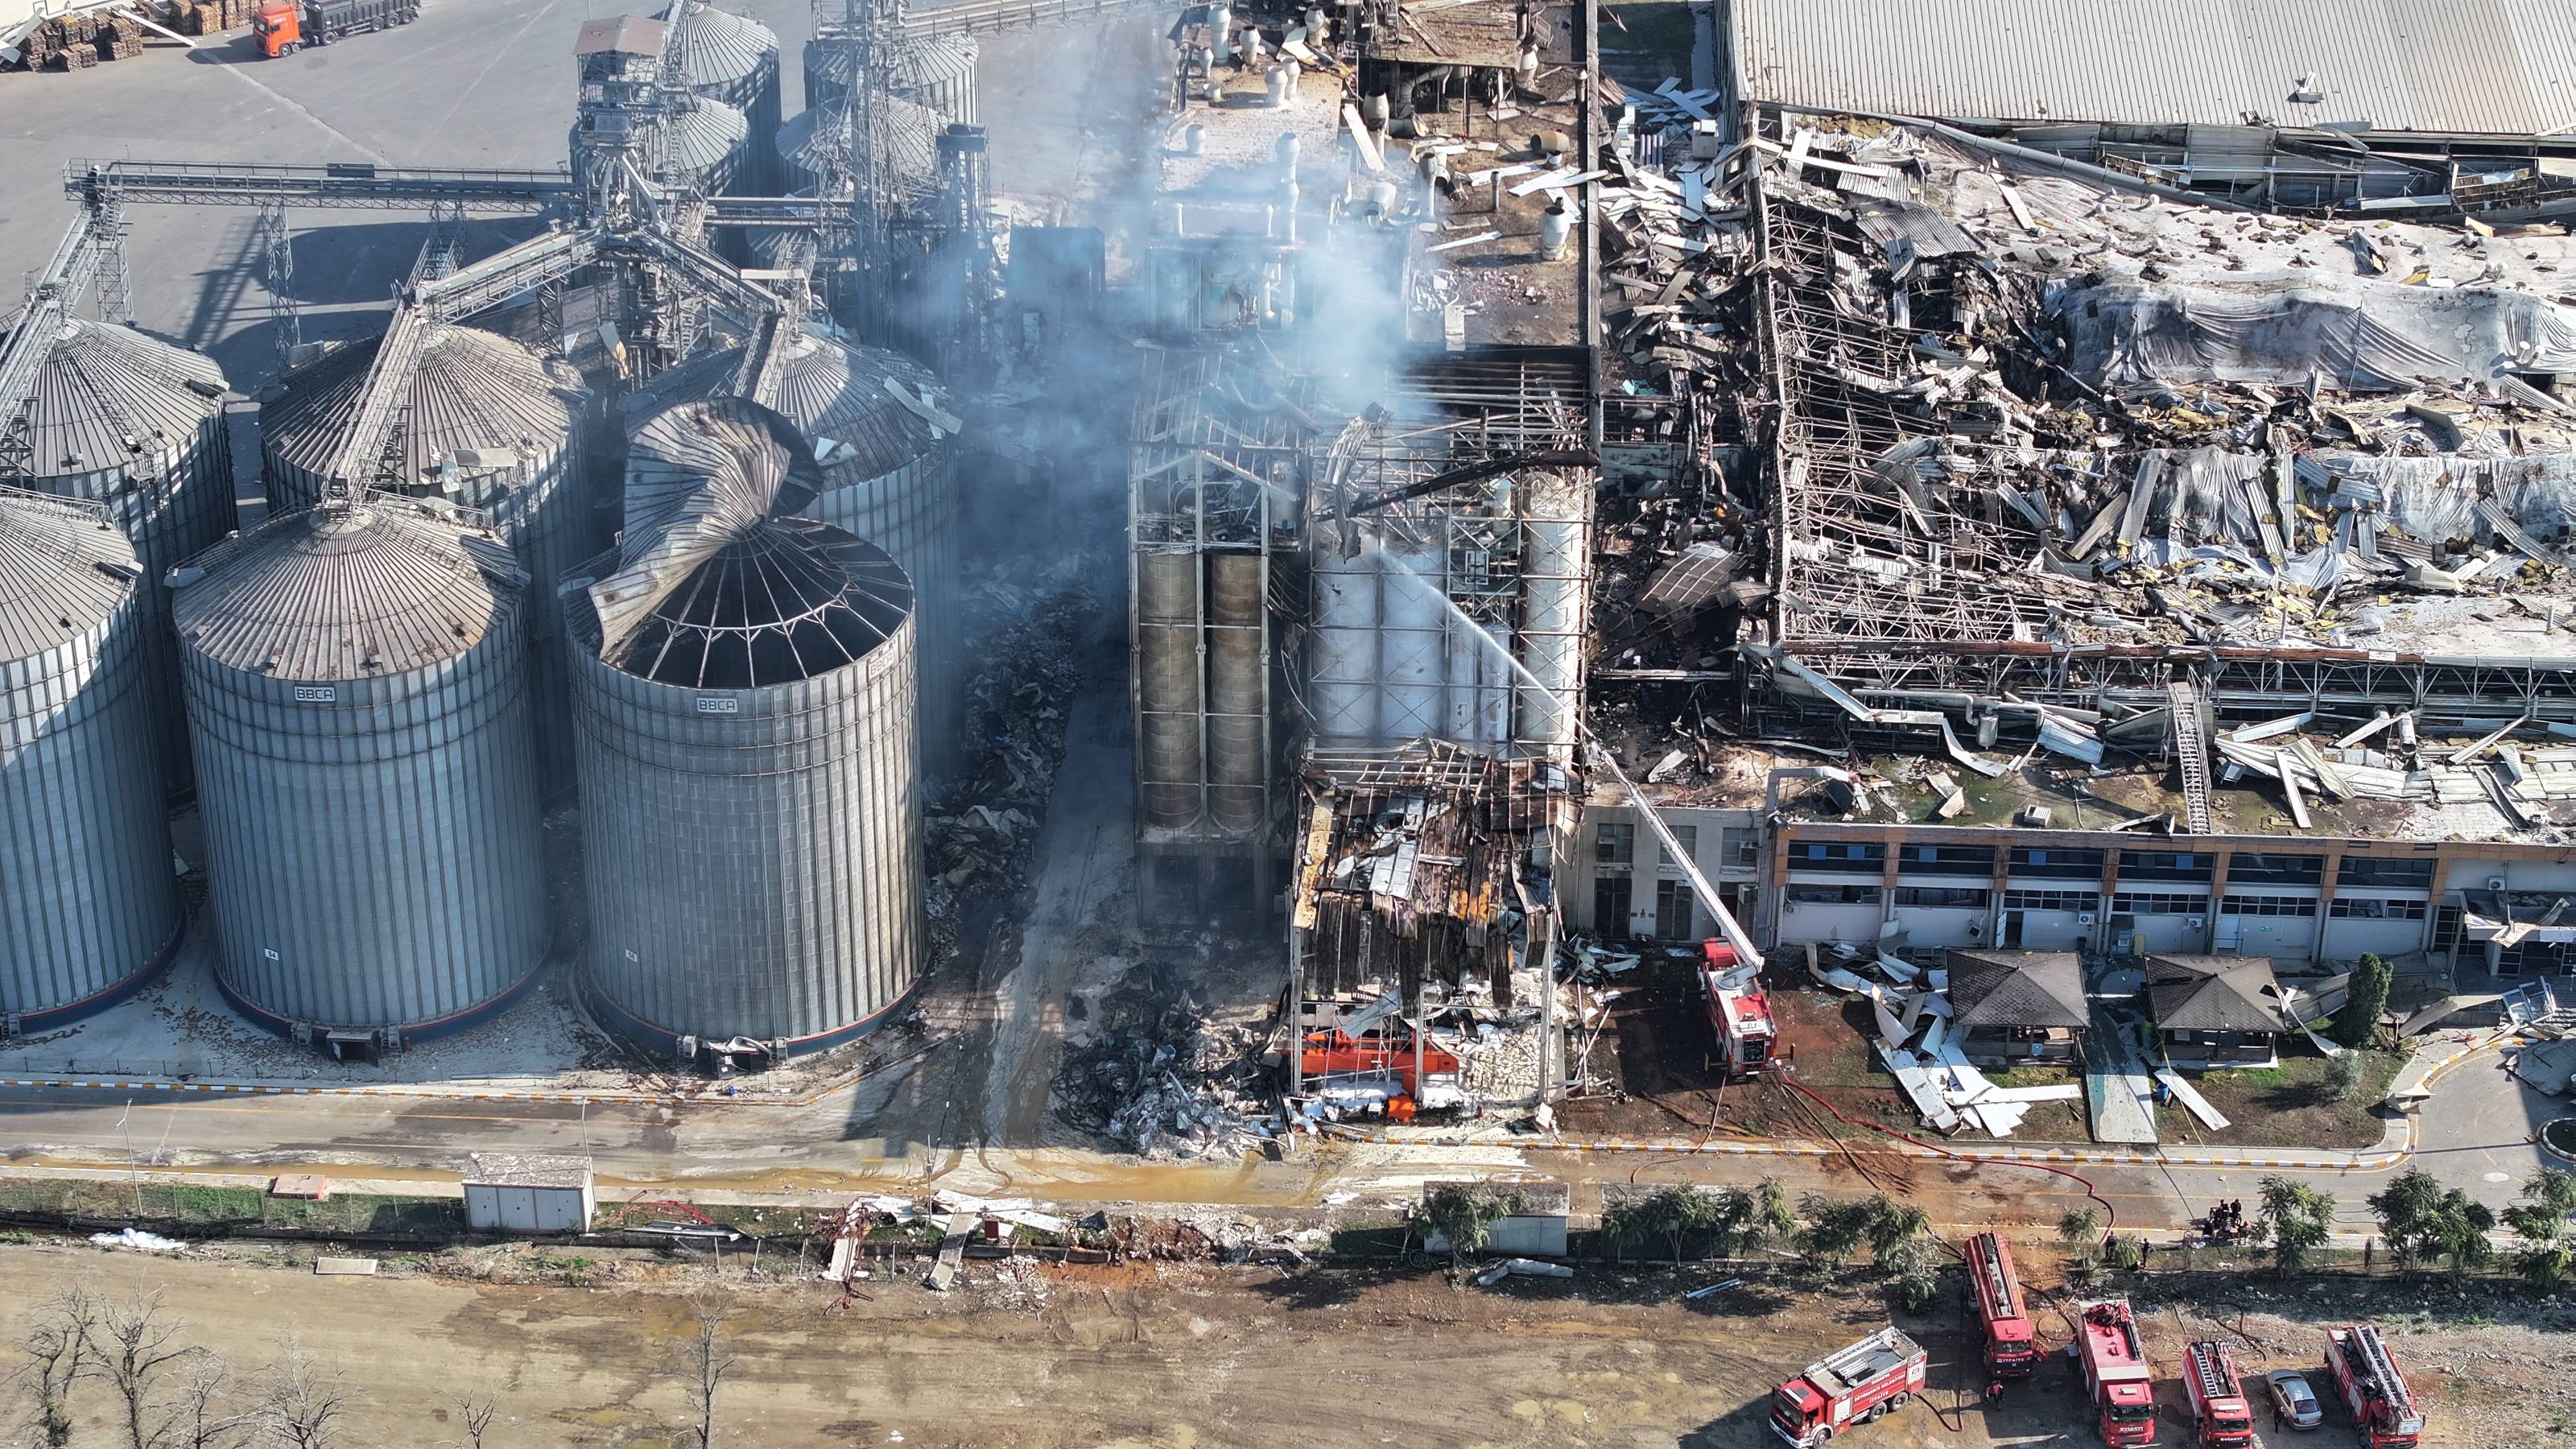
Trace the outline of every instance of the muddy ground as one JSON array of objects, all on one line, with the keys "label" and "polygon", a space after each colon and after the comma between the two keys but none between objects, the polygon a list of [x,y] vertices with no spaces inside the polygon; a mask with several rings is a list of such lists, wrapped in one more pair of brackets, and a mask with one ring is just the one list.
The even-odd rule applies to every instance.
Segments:
[{"label": "muddy ground", "polygon": [[[1517,1280],[1509,1291],[1452,1290],[1435,1271],[1384,1266],[1282,1268],[1176,1263],[1058,1266],[976,1262],[952,1295],[881,1277],[843,1308],[824,1284],[724,1276],[732,1373],[721,1393],[721,1443],[1022,1446],[1411,1445],[1765,1446],[1764,1397],[1783,1373],[1886,1320],[1883,1295],[1867,1280],[1829,1284],[1796,1267],[1694,1304],[1679,1293],[1716,1275],[1705,1270],[1589,1270],[1570,1284]],[[682,1361],[693,1326],[683,1291],[704,1277],[699,1266],[563,1258],[523,1248],[478,1248],[385,1264],[389,1277],[324,1279],[272,1249],[157,1259],[51,1244],[0,1247],[0,1375],[16,1368],[25,1312],[70,1280],[116,1295],[158,1284],[191,1338],[253,1374],[291,1330],[355,1391],[342,1445],[421,1445],[456,1435],[451,1394],[482,1389],[499,1397],[504,1422],[484,1441],[491,1445],[659,1445],[685,1426]],[[2282,1288],[2245,1278],[2160,1275],[2133,1286],[2157,1361],[2170,1365],[2188,1336],[2226,1338],[2254,1368],[2313,1363],[2322,1324],[2375,1313],[2399,1325],[2398,1346],[2434,1412],[2428,1447],[2560,1443],[2576,1407],[2564,1366],[2576,1355],[2575,1314],[2391,1284]],[[1977,1406],[1956,1288],[1930,1319],[1900,1319],[1931,1351],[1933,1398],[1865,1431],[1868,1449],[2093,1443],[2064,1377],[2052,1368],[2017,1388],[1993,1416]],[[109,1444],[104,1388],[83,1387],[84,1444]],[[2347,1449],[2350,1433],[2336,1424],[2296,1441],[2314,1449]],[[2164,1443],[2185,1442],[2178,1389],[2169,1383]]]}]

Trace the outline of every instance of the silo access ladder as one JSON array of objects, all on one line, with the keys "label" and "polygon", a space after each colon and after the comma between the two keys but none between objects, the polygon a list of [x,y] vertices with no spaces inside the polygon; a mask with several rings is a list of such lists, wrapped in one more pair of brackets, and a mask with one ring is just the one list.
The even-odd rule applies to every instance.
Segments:
[{"label": "silo access ladder", "polygon": [[2201,726],[2200,696],[2192,682],[2187,679],[2169,680],[2167,687],[2172,734],[2186,812],[2185,831],[2192,834],[2209,834],[2212,829],[2211,802],[2211,774],[2206,742]]}]

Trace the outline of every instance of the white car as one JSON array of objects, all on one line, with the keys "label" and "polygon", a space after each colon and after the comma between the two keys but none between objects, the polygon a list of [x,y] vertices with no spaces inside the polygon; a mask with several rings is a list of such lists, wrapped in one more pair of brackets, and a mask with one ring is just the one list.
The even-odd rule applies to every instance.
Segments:
[{"label": "white car", "polygon": [[2294,1429],[2314,1429],[2324,1421],[2321,1405],[2302,1374],[2294,1370],[2275,1370],[2265,1376],[2268,1392],[2276,1412]]}]

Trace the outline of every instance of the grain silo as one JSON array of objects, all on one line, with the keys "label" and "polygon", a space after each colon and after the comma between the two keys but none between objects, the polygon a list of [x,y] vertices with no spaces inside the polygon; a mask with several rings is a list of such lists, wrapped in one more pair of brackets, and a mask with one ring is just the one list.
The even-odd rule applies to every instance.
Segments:
[{"label": "grain silo", "polygon": [[[924,755],[933,770],[947,772],[962,754],[965,668],[959,577],[959,503],[954,471],[955,436],[927,416],[946,396],[931,371],[902,354],[853,342],[811,320],[782,343],[771,393],[757,400],[794,422],[817,457],[823,475],[819,494],[801,513],[848,530],[891,554],[913,582],[917,600]],[[718,350],[667,372],[631,399],[638,420],[671,402],[712,395],[728,386],[743,357],[739,347]],[[928,407],[918,411],[896,395],[897,390]]]},{"label": "grain silo", "polygon": [[[423,344],[411,390],[399,492],[471,508],[515,550],[532,579],[528,600],[537,732],[547,793],[571,789],[574,775],[556,585],[598,547],[592,535],[588,465],[581,439],[587,392],[576,373],[492,332],[460,326],[437,326]],[[263,449],[273,504],[281,509],[307,508],[321,501],[334,455],[345,445],[380,338],[336,349],[284,378],[281,393],[261,407]]]},{"label": "grain silo", "polygon": [[0,489],[0,1018],[19,1031],[40,1031],[107,1007],[149,978],[180,938],[186,912],[175,882],[158,783],[145,597],[158,589],[142,574],[135,548],[101,506]]},{"label": "grain silo", "polygon": [[[846,174],[851,166],[844,154],[855,155],[860,143],[854,132],[858,121],[846,99],[802,111],[778,132],[777,146],[786,185],[829,195],[833,177]],[[938,138],[947,123],[931,108],[909,101],[889,98],[873,126],[876,152],[885,158],[891,180],[906,199],[919,202],[936,195],[939,184]]]},{"label": "grain silo", "polygon": [[[975,69],[979,54],[979,43],[971,36],[943,35],[905,41],[896,48],[891,89],[895,97],[931,108],[947,123],[978,124]],[[852,93],[857,64],[856,46],[848,40],[810,40],[803,50],[804,104],[809,110],[840,102]]]},{"label": "grain silo", "polygon": [[[223,412],[226,380],[212,360],[119,325],[77,320],[70,322],[40,370],[26,417],[31,489],[52,495],[103,502],[133,541],[146,578],[153,579],[231,532],[235,519],[231,448]],[[159,760],[167,787],[176,794],[188,789],[186,722],[165,591],[148,587],[143,592]]]},{"label": "grain silo", "polygon": [[[684,3],[679,33],[671,40],[683,84],[696,93],[739,111],[749,127],[739,194],[773,194],[777,179],[771,147],[783,118],[780,94],[780,47],[775,33],[759,22],[703,4]],[[667,23],[673,12],[667,8],[662,14]]]},{"label": "grain silo", "polygon": [[925,884],[914,723],[914,629],[909,581],[884,551],[834,526],[797,516],[823,481],[810,449],[785,417],[738,398],[677,402],[639,427],[630,442],[622,541],[563,594],[573,649],[591,915],[590,985],[604,1017],[626,1034],[663,1049],[750,1039],[780,1054],[822,1049],[879,1026],[915,984],[923,948]]},{"label": "grain silo", "polygon": [[524,621],[526,575],[497,536],[463,529],[414,502],[380,497],[286,514],[218,546],[171,577],[198,770],[209,887],[225,995],[253,1019],[296,1040],[341,1049],[406,1045],[465,1026],[505,1005],[541,965],[547,930]]},{"label": "grain silo", "polygon": [[663,176],[669,182],[709,196],[747,193],[755,188],[748,153],[750,130],[742,113],[724,102],[703,97],[682,100],[664,129]]}]

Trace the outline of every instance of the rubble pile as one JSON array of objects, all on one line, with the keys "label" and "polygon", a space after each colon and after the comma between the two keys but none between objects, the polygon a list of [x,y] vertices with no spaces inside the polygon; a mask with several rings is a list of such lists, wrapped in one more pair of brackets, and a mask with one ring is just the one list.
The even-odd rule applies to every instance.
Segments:
[{"label": "rubble pile", "polygon": [[1265,1098],[1266,1084],[1257,1059],[1264,1040],[1258,1029],[1213,1023],[1208,1004],[1186,993],[1166,967],[1145,966],[1098,1008],[1102,1025],[1093,1040],[1066,1049],[1054,1088],[1053,1109],[1066,1121],[1105,1138],[1118,1149],[1153,1158],[1196,1158],[1255,1152],[1278,1131],[1279,1121]]}]

